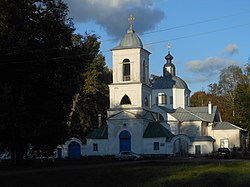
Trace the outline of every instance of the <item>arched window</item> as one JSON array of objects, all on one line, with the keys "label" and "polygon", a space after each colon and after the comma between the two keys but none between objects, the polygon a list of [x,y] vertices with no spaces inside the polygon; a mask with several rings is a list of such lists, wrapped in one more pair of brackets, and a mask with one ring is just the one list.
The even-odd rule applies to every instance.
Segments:
[{"label": "arched window", "polygon": [[123,81],[130,81],[130,60],[128,59],[124,59],[123,62]]},{"label": "arched window", "polygon": [[132,104],[131,103],[131,102],[130,98],[126,95],[124,95],[120,103],[120,105]]}]

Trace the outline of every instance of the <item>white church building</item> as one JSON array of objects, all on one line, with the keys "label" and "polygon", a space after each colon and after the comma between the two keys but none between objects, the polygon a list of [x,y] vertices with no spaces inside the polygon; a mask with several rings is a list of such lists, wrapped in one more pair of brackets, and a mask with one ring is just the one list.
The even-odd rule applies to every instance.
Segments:
[{"label": "white church building", "polygon": [[110,107],[107,112],[108,116],[105,124],[88,135],[85,142],[81,142],[78,138],[72,138],[63,145],[57,147],[57,156],[62,158],[67,157],[77,158],[81,156],[96,156],[115,155],[122,151],[131,151],[143,155],[162,155],[181,156],[194,155],[198,156],[211,154],[220,147],[225,147],[232,148],[234,145],[239,148],[246,148],[247,144],[247,131],[230,123],[222,122],[218,108],[210,103],[205,107],[190,107],[190,91],[186,82],[176,75],[175,65],[172,63],[173,57],[170,53],[170,48],[165,58],[166,62],[163,66],[163,75],[151,83],[149,80],[149,58],[150,52],[144,48],[141,40],[132,28],[132,22],[130,28],[121,40],[119,45],[111,50],[112,54],[113,83],[109,85],[110,95]]}]

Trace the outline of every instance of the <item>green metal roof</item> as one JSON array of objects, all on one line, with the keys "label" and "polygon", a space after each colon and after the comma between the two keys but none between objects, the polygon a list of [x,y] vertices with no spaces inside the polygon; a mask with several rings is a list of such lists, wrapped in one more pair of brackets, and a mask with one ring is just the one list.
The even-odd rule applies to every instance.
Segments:
[{"label": "green metal roof", "polygon": [[108,137],[108,126],[106,125],[104,125],[99,128],[95,130],[85,137],[88,139],[107,139]]},{"label": "green metal roof", "polygon": [[173,134],[159,123],[155,122],[149,122],[149,123],[144,133],[143,138],[151,138],[166,137],[166,141],[170,142],[169,141],[175,136]]}]

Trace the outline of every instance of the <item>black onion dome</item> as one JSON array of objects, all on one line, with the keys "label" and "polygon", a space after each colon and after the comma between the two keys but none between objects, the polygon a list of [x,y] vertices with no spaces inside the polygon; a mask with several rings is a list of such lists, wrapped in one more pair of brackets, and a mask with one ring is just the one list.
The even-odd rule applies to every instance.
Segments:
[{"label": "black onion dome", "polygon": [[165,57],[165,59],[168,61],[166,62],[170,61],[170,63],[173,59],[173,57],[170,53],[169,51],[168,53]]}]

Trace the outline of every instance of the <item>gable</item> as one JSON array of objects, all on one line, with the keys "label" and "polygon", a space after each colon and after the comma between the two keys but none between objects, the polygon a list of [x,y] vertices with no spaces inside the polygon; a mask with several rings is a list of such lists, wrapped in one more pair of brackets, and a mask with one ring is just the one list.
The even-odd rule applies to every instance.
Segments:
[{"label": "gable", "polygon": [[116,119],[118,120],[119,119],[136,119],[141,118],[141,116],[137,114],[127,111],[121,111],[109,117],[108,119],[113,119],[111,120]]}]

